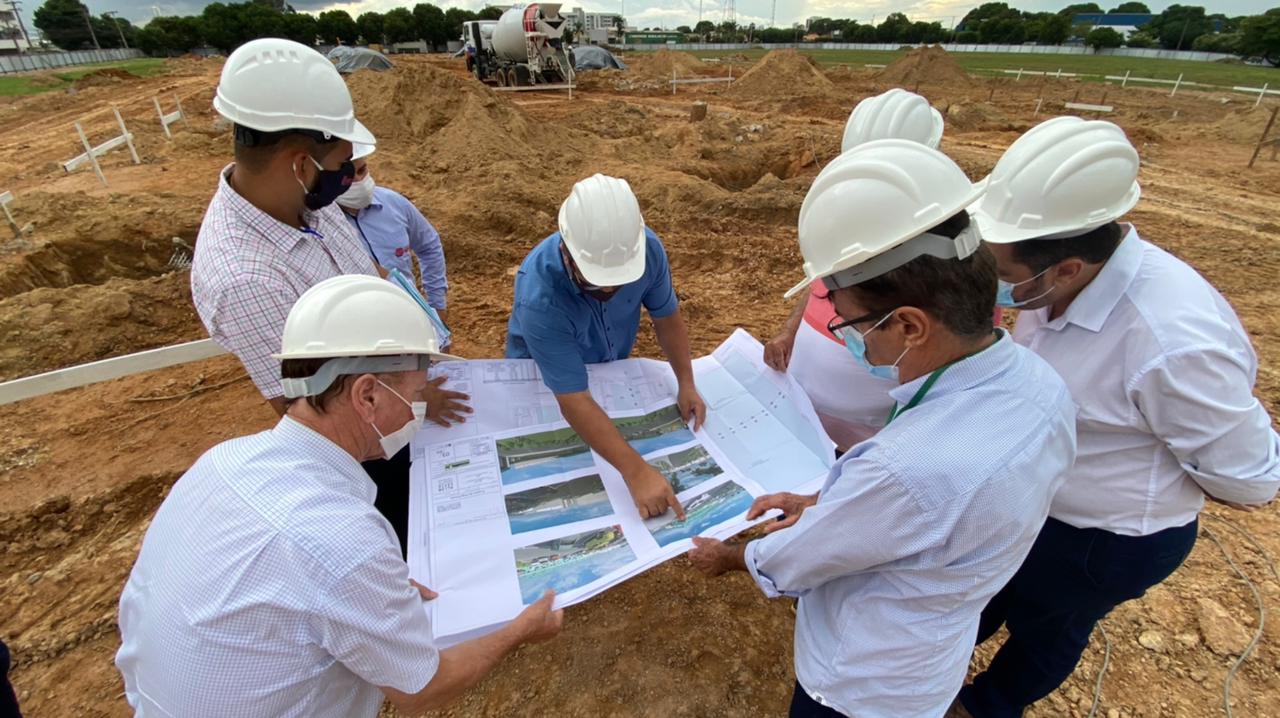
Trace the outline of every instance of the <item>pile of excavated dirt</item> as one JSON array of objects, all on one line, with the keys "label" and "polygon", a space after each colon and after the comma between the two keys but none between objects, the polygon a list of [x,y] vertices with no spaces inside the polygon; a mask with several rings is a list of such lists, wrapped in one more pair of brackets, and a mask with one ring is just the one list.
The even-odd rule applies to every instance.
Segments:
[{"label": "pile of excavated dirt", "polygon": [[67,289],[43,287],[0,301],[0,382],[105,358],[201,338],[204,330],[191,302],[189,273],[175,271],[165,275],[144,280],[112,279],[100,285],[82,285]]},{"label": "pile of excavated dirt", "polygon": [[794,50],[788,49],[771,51],[739,78],[731,84],[729,95],[744,99],[771,99],[779,97],[789,97],[826,94],[834,89],[834,85],[819,69],[811,58]]},{"label": "pile of excavated dirt", "polygon": [[999,109],[985,102],[954,104],[946,109],[945,118],[946,131],[951,132],[962,132],[993,131],[1011,129],[1016,129]]},{"label": "pile of excavated dirt", "polygon": [[74,81],[74,88],[81,89],[89,87],[115,85],[124,82],[129,82],[142,79],[138,76],[121,68],[104,68],[87,74]]},{"label": "pile of excavated dirt", "polygon": [[[1270,112],[1267,108],[1259,107],[1234,111],[1226,114],[1210,126],[1209,132],[1219,138],[1230,142],[1246,144],[1256,144],[1260,138],[1269,118]],[[1274,136],[1280,133],[1280,126],[1272,130]]]},{"label": "pile of excavated dirt", "polygon": [[877,82],[911,88],[917,84],[946,86],[950,88],[967,87],[973,85],[973,80],[951,57],[941,46],[925,46],[914,49],[873,76]]},{"label": "pile of excavated dirt", "polygon": [[701,74],[706,71],[706,64],[689,53],[669,50],[664,48],[652,53],[646,52],[629,54],[625,59],[628,65],[628,73],[637,76],[662,80],[669,80],[674,72],[679,77]]}]

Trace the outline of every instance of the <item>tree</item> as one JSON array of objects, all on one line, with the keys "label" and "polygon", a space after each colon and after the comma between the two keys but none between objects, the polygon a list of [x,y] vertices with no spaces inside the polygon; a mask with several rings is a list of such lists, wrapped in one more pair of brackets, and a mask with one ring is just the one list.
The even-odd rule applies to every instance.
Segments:
[{"label": "tree", "polygon": [[1247,18],[1241,22],[1241,35],[1239,45],[1239,53],[1245,57],[1259,57],[1274,66],[1280,67],[1280,8],[1274,8],[1261,15]]},{"label": "tree", "polygon": [[509,7],[487,5],[476,13],[474,19],[481,20],[498,20]]},{"label": "tree", "polygon": [[152,56],[166,56],[188,52],[202,45],[199,22],[196,17],[167,17],[163,16],[154,18],[137,31],[137,47]]},{"label": "tree", "polygon": [[854,42],[863,43],[874,43],[878,41],[878,34],[877,30],[874,26],[867,24],[859,24],[852,34],[846,34],[847,38]]},{"label": "tree", "polygon": [[1181,49],[1190,47],[1198,36],[1213,32],[1213,27],[1203,7],[1176,5],[1170,6],[1143,28],[1157,38],[1160,45],[1167,49]]},{"label": "tree", "polygon": [[138,29],[132,25],[128,19],[116,16],[104,14],[90,19],[101,48],[120,48],[124,46],[121,40],[122,34],[130,47],[137,47],[137,35]]},{"label": "tree", "polygon": [[955,34],[955,42],[962,44],[976,44],[980,42],[980,37],[978,32],[970,30],[964,30]]},{"label": "tree", "polygon": [[1102,8],[1096,3],[1079,3],[1066,6],[1057,13],[1070,18],[1077,14],[1088,13],[1103,13]]},{"label": "tree", "polygon": [[693,32],[697,34],[705,37],[712,33],[715,29],[715,25],[713,22],[706,20],[701,20],[693,27]]},{"label": "tree", "polygon": [[289,12],[281,14],[280,21],[280,33],[284,37],[312,48],[316,43],[318,35],[318,23],[315,17],[307,13]]},{"label": "tree", "polygon": [[1026,27],[1021,19],[1009,16],[984,21],[978,31],[982,43],[995,44],[1021,44],[1026,38]]},{"label": "tree", "polygon": [[[78,0],[48,0],[34,11],[33,23],[50,42],[66,51],[95,47],[86,20],[87,7]],[[100,44],[106,38],[98,37]]]},{"label": "tree", "polygon": [[1140,31],[1131,34],[1127,39],[1125,43],[1125,47],[1136,48],[1152,48],[1156,47],[1158,43],[1154,36],[1146,32]]},{"label": "tree", "polygon": [[420,37],[430,45],[434,47],[446,44],[451,38],[444,11],[435,5],[428,3],[420,3],[414,6],[412,13],[417,31]]},{"label": "tree", "polygon": [[1040,22],[1036,36],[1037,42],[1042,45],[1059,45],[1064,43],[1071,34],[1072,24],[1069,17],[1057,14],[1050,14]]},{"label": "tree", "polygon": [[453,7],[445,10],[445,20],[449,38],[453,40],[462,36],[462,26],[464,22],[474,21],[478,19],[477,15],[473,12],[462,8]]},{"label": "tree", "polygon": [[1123,36],[1113,28],[1104,26],[1095,28],[1089,32],[1085,39],[1085,44],[1097,50],[1105,48],[1116,48],[1121,46],[1124,40]]},{"label": "tree", "polygon": [[1134,13],[1141,14],[1150,14],[1151,12],[1148,6],[1142,2],[1122,2],[1115,8],[1109,11],[1108,14]]},{"label": "tree", "polygon": [[[382,13],[372,12],[367,12],[357,16],[356,21],[361,39],[367,44],[384,44],[384,19]],[[459,36],[461,31],[459,26]]]},{"label": "tree", "polygon": [[1229,32],[1227,33],[1214,33],[1202,35],[1196,39],[1191,48],[1196,51],[1232,54],[1239,54],[1242,32]]},{"label": "tree", "polygon": [[401,7],[397,7],[384,14],[384,23],[383,30],[387,42],[391,44],[402,42],[410,42],[420,39],[415,24],[413,15],[409,9]]},{"label": "tree", "polygon": [[878,42],[905,42],[906,37],[910,30],[911,22],[904,13],[891,13],[886,18],[876,29]]},{"label": "tree", "polygon": [[345,10],[331,10],[320,13],[317,19],[317,34],[327,43],[353,45],[357,42],[359,35],[359,29],[355,20]]}]

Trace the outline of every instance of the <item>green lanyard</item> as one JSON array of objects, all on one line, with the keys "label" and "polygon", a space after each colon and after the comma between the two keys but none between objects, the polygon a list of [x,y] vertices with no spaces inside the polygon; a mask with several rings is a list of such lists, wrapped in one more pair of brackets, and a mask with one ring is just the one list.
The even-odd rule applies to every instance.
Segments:
[{"label": "green lanyard", "polygon": [[[893,402],[893,410],[888,413],[888,420],[884,422],[884,426],[891,425],[893,421],[924,400],[924,394],[928,394],[934,383],[937,383],[938,377],[955,363],[959,363],[990,347],[983,347],[953,361],[949,361],[935,370],[916,391],[914,397],[911,397],[911,401],[907,402],[905,407],[899,408],[897,402]],[[996,334],[997,340],[1000,335]]]},{"label": "green lanyard", "polygon": [[886,426],[902,414],[918,405],[943,373],[955,362],[951,362],[932,372],[906,405],[900,408],[896,402],[887,419]]}]

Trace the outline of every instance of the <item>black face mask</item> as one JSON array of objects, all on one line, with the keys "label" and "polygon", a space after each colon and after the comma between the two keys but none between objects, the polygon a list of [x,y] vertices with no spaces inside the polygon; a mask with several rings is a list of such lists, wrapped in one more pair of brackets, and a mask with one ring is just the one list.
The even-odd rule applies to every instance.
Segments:
[{"label": "black face mask", "polygon": [[584,293],[602,303],[608,302],[619,294],[617,290],[607,292],[601,289],[597,289],[589,290],[579,285],[579,287]]},{"label": "black face mask", "polygon": [[314,159],[309,157],[316,166],[319,173],[314,189],[309,190],[299,181],[305,192],[304,201],[306,208],[313,211],[321,209],[331,204],[349,188],[355,175],[354,163],[350,161],[343,162],[338,170],[327,170]]}]

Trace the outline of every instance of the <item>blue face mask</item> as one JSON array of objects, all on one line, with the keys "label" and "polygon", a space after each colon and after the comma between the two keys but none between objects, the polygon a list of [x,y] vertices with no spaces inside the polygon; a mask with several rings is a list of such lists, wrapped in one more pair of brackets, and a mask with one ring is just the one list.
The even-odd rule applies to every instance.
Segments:
[{"label": "blue face mask", "polygon": [[1054,285],[1050,286],[1048,290],[1034,297],[1019,301],[1014,299],[1013,294],[1014,288],[1034,281],[1048,272],[1049,267],[1030,278],[1021,282],[1013,283],[998,279],[998,288],[995,303],[999,306],[1005,308],[1020,308],[1045,297],[1053,291]]},{"label": "blue face mask", "polygon": [[891,317],[892,313],[883,318],[865,332],[859,332],[851,326],[846,326],[836,330],[846,347],[857,363],[867,369],[869,373],[873,376],[899,383],[899,375],[898,364],[908,351],[909,347],[902,352],[892,365],[872,365],[866,357],[865,336],[877,328]]}]

